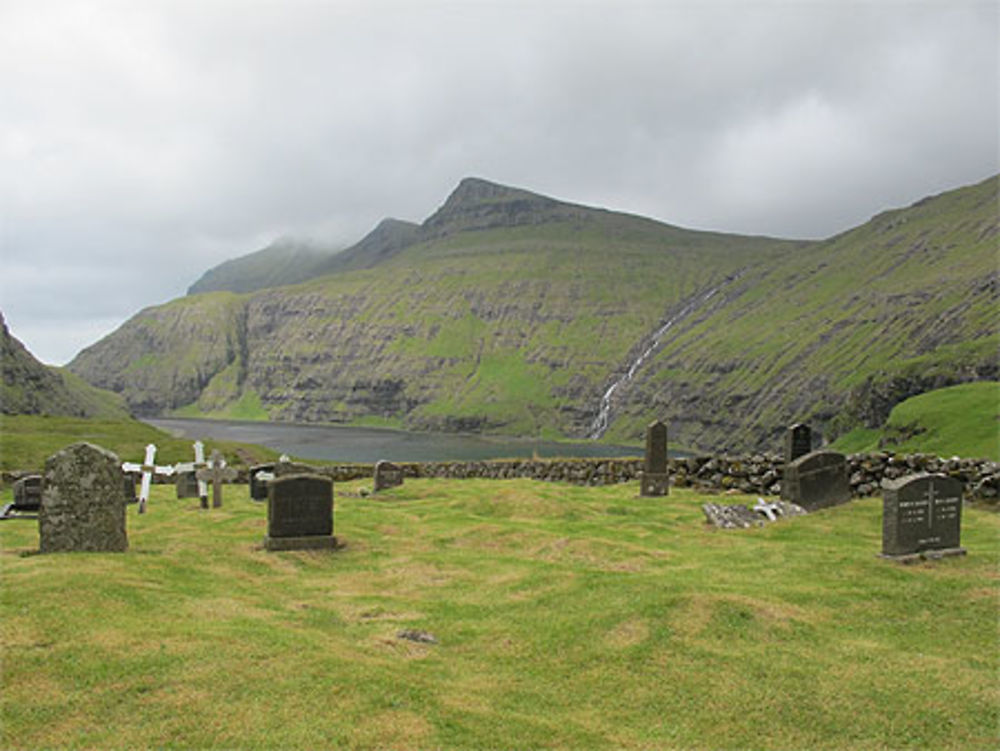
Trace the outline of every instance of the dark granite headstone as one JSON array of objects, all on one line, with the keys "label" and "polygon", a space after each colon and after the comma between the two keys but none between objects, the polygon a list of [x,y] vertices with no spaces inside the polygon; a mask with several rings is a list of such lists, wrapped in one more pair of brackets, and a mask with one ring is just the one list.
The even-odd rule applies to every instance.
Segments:
[{"label": "dark granite headstone", "polygon": [[177,499],[196,498],[200,496],[199,487],[199,483],[195,469],[187,471],[181,471],[176,474],[175,486],[176,488],[176,495]]},{"label": "dark granite headstone", "polygon": [[21,511],[38,511],[41,506],[43,477],[37,474],[23,476],[13,484],[13,499],[12,510]]},{"label": "dark granite headstone", "polygon": [[[262,501],[268,499],[268,485],[270,480],[274,478],[275,464],[270,463],[251,466],[249,470],[249,479],[250,495],[253,500]],[[263,477],[258,478],[258,475],[263,475]]]},{"label": "dark granite headstone", "polygon": [[883,486],[883,541],[882,556],[905,561],[923,558],[965,554],[965,549],[960,546],[962,499],[962,482],[942,474],[917,474],[886,482]]},{"label": "dark granite headstone", "polygon": [[663,496],[669,493],[668,453],[667,444],[667,426],[659,420],[652,423],[647,427],[646,438],[646,449],[643,470],[640,475],[640,496]]},{"label": "dark granite headstone", "polygon": [[403,472],[402,468],[395,464],[385,460],[381,460],[374,465],[374,478],[373,491],[378,492],[389,488],[401,486],[403,483]]},{"label": "dark granite headstone", "polygon": [[335,548],[337,543],[333,533],[333,481],[325,476],[300,474],[278,477],[269,483],[268,514],[268,530],[264,542],[268,550],[323,549]]},{"label": "dark granite headstone", "polygon": [[126,504],[120,460],[115,454],[89,443],[77,443],[55,454],[46,461],[39,518],[40,552],[83,551],[118,552],[127,550],[128,544],[126,529]]},{"label": "dark granite headstone", "polygon": [[848,502],[851,496],[846,458],[842,453],[826,450],[822,450],[809,453],[785,465],[781,487],[781,498],[811,511]]},{"label": "dark granite headstone", "polygon": [[799,458],[811,452],[812,437],[810,426],[803,424],[797,423],[787,428],[785,436],[785,463],[789,464]]}]

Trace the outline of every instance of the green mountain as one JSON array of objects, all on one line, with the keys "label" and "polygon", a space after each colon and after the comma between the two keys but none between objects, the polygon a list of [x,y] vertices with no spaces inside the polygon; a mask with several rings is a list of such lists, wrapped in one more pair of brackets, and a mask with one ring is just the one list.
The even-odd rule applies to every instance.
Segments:
[{"label": "green mountain", "polygon": [[777,448],[784,425],[804,419],[829,435],[886,418],[893,403],[922,390],[997,376],[997,178],[881,214],[859,227],[822,242],[802,242],[688,230],[636,216],[581,206],[475,179],[464,179],[440,209],[419,226],[389,221],[351,249],[327,258],[322,273],[306,264],[295,272],[314,275],[298,284],[199,293],[141,312],[110,336],[81,352],[68,367],[92,383],[118,392],[137,413],[235,414],[280,420],[384,423],[420,429],[470,430],[636,441],[655,416],[670,422],[672,444],[707,449]]},{"label": "green mountain", "polygon": [[9,330],[0,312],[0,368],[2,372],[2,383],[0,393],[0,415],[36,415],[120,419],[129,417],[122,398],[115,394],[95,388],[73,373],[62,369],[47,366],[38,361]]}]

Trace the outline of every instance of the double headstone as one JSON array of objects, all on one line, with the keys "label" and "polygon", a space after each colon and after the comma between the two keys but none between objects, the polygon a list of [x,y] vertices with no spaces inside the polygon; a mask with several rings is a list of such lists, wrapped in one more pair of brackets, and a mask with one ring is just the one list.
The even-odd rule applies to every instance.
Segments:
[{"label": "double headstone", "polygon": [[41,505],[39,511],[40,552],[44,553],[66,551],[99,551],[118,552],[128,550],[126,526],[126,501],[120,459],[114,454],[90,443],[77,443],[55,454],[46,461]]},{"label": "double headstone", "polygon": [[646,439],[646,449],[643,470],[640,474],[640,496],[663,496],[669,494],[669,482],[667,436],[667,427],[662,421],[656,421],[647,426]]},{"label": "double headstone", "polygon": [[333,549],[338,544],[333,534],[333,483],[330,478],[318,475],[296,474],[276,478],[268,484],[268,502],[267,535],[264,540],[265,549],[272,550]]},{"label": "double headstone", "polygon": [[389,488],[401,486],[403,483],[403,469],[399,466],[389,461],[381,460],[376,463],[374,467],[373,481],[373,492],[378,492]]},{"label": "double headstone", "polygon": [[781,488],[781,499],[796,504],[809,511],[815,510],[845,503],[851,499],[851,495],[846,457],[838,452],[822,450],[808,453],[785,465]]},{"label": "double headstone", "polygon": [[962,482],[942,474],[917,474],[886,482],[883,486],[883,529],[882,556],[906,562],[923,558],[966,554],[960,545],[962,498]]}]

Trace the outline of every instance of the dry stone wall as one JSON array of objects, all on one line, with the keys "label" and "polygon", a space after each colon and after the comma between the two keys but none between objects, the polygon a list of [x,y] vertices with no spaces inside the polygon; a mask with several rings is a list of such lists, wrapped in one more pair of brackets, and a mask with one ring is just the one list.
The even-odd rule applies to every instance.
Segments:
[{"label": "dry stone wall", "polygon": [[[582,458],[574,459],[398,463],[407,478],[490,479],[524,478],[582,485],[605,485],[637,481],[643,465],[643,459],[608,459]],[[926,454],[899,455],[885,452],[848,455],[847,461],[852,497],[880,496],[882,481],[924,472],[943,473],[962,482],[966,499],[1000,503],[1000,464],[984,459],[944,459]],[[779,496],[785,461],[779,454],[755,454],[748,456],[705,456],[669,459],[669,468],[672,484],[677,487],[690,487],[711,492],[734,491],[751,494]],[[324,474],[338,482],[373,477],[373,464],[345,464],[309,467],[309,471]],[[25,473],[4,473],[3,482],[8,485]],[[242,468],[236,482],[248,482],[248,471]]]}]

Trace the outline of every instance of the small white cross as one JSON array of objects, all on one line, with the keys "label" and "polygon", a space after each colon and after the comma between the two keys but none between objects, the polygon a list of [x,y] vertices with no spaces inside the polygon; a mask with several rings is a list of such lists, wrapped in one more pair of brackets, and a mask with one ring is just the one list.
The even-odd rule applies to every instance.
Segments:
[{"label": "small white cross", "polygon": [[751,509],[756,512],[763,513],[769,521],[776,521],[780,513],[780,507],[775,503],[765,503],[762,498],[758,498],[756,505]]},{"label": "small white cross", "polygon": [[147,502],[149,498],[151,481],[153,473],[167,476],[174,475],[174,466],[156,466],[154,462],[157,447],[153,444],[148,444],[145,449],[145,459],[142,465],[127,462],[122,464],[122,469],[127,472],[142,472],[141,484],[138,513],[145,513]]}]

